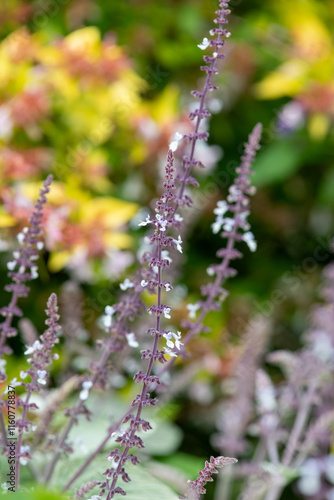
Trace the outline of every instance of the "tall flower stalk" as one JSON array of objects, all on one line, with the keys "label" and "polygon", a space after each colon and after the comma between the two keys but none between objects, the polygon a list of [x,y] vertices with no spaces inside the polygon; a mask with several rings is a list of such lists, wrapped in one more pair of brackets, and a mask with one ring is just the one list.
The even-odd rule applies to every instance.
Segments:
[{"label": "tall flower stalk", "polygon": [[[38,268],[36,264],[40,251],[44,245],[40,238],[42,234],[42,222],[44,206],[47,201],[46,195],[50,190],[49,188],[53,180],[53,176],[49,175],[44,182],[39,197],[36,202],[31,216],[29,220],[29,226],[24,228],[17,236],[20,246],[19,250],[13,251],[13,260],[6,264],[9,270],[8,275],[13,282],[5,286],[5,290],[12,294],[9,305],[1,308],[0,313],[5,319],[0,324],[0,357],[2,369],[0,369],[0,382],[4,382],[7,379],[5,371],[6,360],[2,359],[6,353],[11,355],[12,351],[6,343],[7,338],[12,337],[17,335],[17,328],[13,326],[13,321],[14,317],[21,317],[23,313],[18,306],[18,301],[20,298],[27,297],[30,290],[26,283],[38,277]],[[5,424],[2,409],[4,404],[3,394],[0,400],[0,427],[3,446],[7,443]]]},{"label": "tall flower stalk", "polygon": [[[193,200],[184,192],[188,183],[198,187],[197,181],[189,175],[194,166],[205,167],[202,163],[195,159],[195,148],[198,140],[208,140],[208,133],[200,131],[201,122],[210,116],[210,112],[205,107],[206,94],[218,88],[212,84],[212,76],[218,73],[216,61],[224,57],[221,49],[225,43],[224,37],[229,37],[230,33],[223,27],[227,21],[226,16],[231,12],[227,9],[228,1],[219,3],[218,17],[213,21],[219,26],[209,32],[217,37],[209,42],[206,38],[199,46],[202,50],[212,46],[213,56],[204,55],[204,61],[208,64],[200,68],[207,74],[202,92],[192,91],[193,95],[200,99],[199,107],[190,114],[190,119],[195,121],[194,133],[185,135],[184,139],[190,143],[190,151],[189,156],[184,156],[182,163],[184,172],[174,180],[180,184],[176,195],[167,194],[158,202],[157,210],[164,208],[169,196],[173,196],[173,206],[169,206],[168,213],[163,215],[160,221],[169,226],[179,227],[183,218],[176,213],[180,206],[191,206]],[[91,365],[91,375],[87,378],[94,386],[98,380],[102,381],[106,379],[105,366],[111,353],[120,348],[119,339],[124,338],[128,332],[126,328],[126,322],[129,317],[133,318],[140,313],[143,307],[140,297],[142,290],[141,283],[147,281],[154,282],[154,275],[149,254],[144,254],[143,259],[143,264],[149,264],[147,269],[141,269],[135,279],[127,285],[132,291],[129,295],[125,294],[124,299],[118,304],[112,307],[112,315],[116,314],[109,329],[110,338],[104,340],[102,346],[104,350],[98,362]],[[66,427],[57,440],[53,457],[46,469],[45,481],[49,482],[52,476],[53,471],[70,431],[84,407],[84,402],[79,399],[74,407],[69,410],[70,419]],[[181,134],[176,134],[177,138],[171,143],[169,155],[177,149],[178,141],[182,139]],[[160,261],[162,252],[160,256],[158,244],[154,251],[154,258]],[[180,236],[174,245],[181,247],[182,240]],[[140,225],[145,226],[153,221],[148,219]],[[168,257],[165,261],[169,264]],[[161,294],[161,288],[157,291]]]},{"label": "tall flower stalk", "polygon": [[[222,301],[227,297],[228,293],[223,287],[225,280],[236,275],[236,270],[229,266],[231,261],[242,257],[241,252],[234,247],[237,242],[245,241],[253,252],[256,248],[256,243],[253,235],[249,230],[249,225],[246,219],[249,214],[249,197],[255,193],[254,187],[250,185],[250,177],[252,173],[251,166],[255,158],[256,153],[260,146],[262,124],[257,124],[249,136],[248,141],[245,145],[245,152],[241,159],[241,164],[236,170],[237,176],[229,191],[227,201],[220,201],[215,210],[216,220],[212,226],[214,234],[221,231],[221,236],[227,239],[226,246],[217,251],[217,256],[221,258],[221,263],[211,265],[208,269],[209,275],[216,275],[214,282],[201,286],[203,299],[196,304],[188,304],[189,320],[182,321],[182,327],[188,332],[183,340],[184,349],[194,336],[207,331],[207,327],[203,322],[210,311],[218,310]],[[158,373],[159,377],[170,368],[175,361],[171,358],[164,367]],[[226,217],[225,214],[230,211],[233,217]],[[197,311],[200,312],[196,320]]]},{"label": "tall flower stalk", "polygon": [[23,433],[28,431],[33,428],[33,423],[27,420],[28,410],[35,410],[39,407],[34,403],[30,403],[30,398],[34,392],[40,392],[42,388],[47,382],[48,372],[48,368],[52,361],[59,358],[58,354],[52,352],[53,348],[59,341],[57,333],[60,328],[58,321],[59,320],[57,300],[57,296],[53,293],[48,299],[46,313],[48,317],[45,322],[48,327],[40,337],[40,340],[36,340],[33,345],[28,347],[25,353],[29,357],[28,362],[32,367],[26,372],[21,372],[20,376],[23,380],[28,376],[32,377],[30,383],[22,382],[21,385],[25,387],[26,391],[25,399],[19,398],[17,406],[23,408],[22,416],[17,422],[18,432],[15,476],[16,490],[19,486],[20,470],[20,464],[26,465],[27,459],[31,457],[29,453],[29,446],[22,447]]},{"label": "tall flower stalk", "polygon": [[[168,331],[161,328],[161,318],[170,319],[171,307],[162,302],[162,290],[171,291],[172,287],[171,283],[163,278],[162,273],[169,265],[169,260],[163,253],[165,248],[175,247],[182,253],[182,240],[180,235],[177,240],[167,236],[168,230],[172,225],[179,228],[182,217],[177,213],[179,206],[191,206],[192,202],[191,198],[185,193],[185,189],[188,184],[198,185],[197,181],[190,176],[193,167],[197,165],[203,166],[195,157],[195,148],[198,140],[208,140],[208,133],[199,131],[202,120],[211,115],[205,107],[205,101],[207,93],[216,88],[211,82],[213,74],[217,74],[216,61],[225,56],[220,51],[225,42],[222,37],[227,37],[231,34],[223,27],[227,23],[226,15],[231,12],[227,9],[228,1],[219,3],[221,9],[217,11],[218,17],[213,21],[219,26],[210,32],[212,36],[217,35],[216,39],[211,40],[205,39],[199,47],[205,49],[210,46],[214,49],[212,56],[204,56],[204,61],[208,64],[200,68],[206,72],[206,79],[202,93],[194,90],[193,95],[200,98],[200,106],[190,114],[190,119],[196,120],[194,133],[188,134],[183,137],[190,143],[190,155],[183,157],[183,174],[176,179],[181,183],[176,196],[173,191],[176,187],[174,180],[174,162],[173,153],[177,148],[177,143],[181,136],[171,143],[167,158],[165,173],[164,192],[156,204],[156,216],[152,221],[149,216],[140,225],[154,224],[155,228],[154,233],[150,238],[150,244],[154,246],[148,265],[156,271],[156,278],[148,281],[143,280],[142,286],[157,290],[157,303],[148,309],[148,314],[156,316],[155,327],[149,329],[147,333],[153,336],[153,348],[142,351],[142,359],[148,360],[148,364],[145,373],[141,369],[134,377],[135,383],[142,383],[142,390],[135,398],[132,403],[133,408],[137,407],[136,414],[128,414],[123,423],[130,422],[129,429],[125,431],[115,439],[124,448],[122,452],[118,449],[112,451],[108,458],[116,464],[105,471],[106,480],[101,483],[101,495],[107,492],[106,500],[110,500],[117,494],[126,495],[125,491],[116,484],[120,475],[125,483],[131,480],[123,467],[128,459],[134,464],[139,463],[138,458],[128,452],[132,447],[144,448],[144,443],[137,433],[140,428],[145,431],[151,428],[149,422],[141,418],[142,408],[156,405],[156,398],[151,398],[149,390],[161,383],[157,376],[151,375],[152,369],[155,362],[166,363],[166,354],[174,357],[178,354],[174,351],[181,348],[181,333]],[[157,349],[160,337],[165,337],[167,344],[163,350]]]},{"label": "tall flower stalk", "polygon": [[24,228],[22,232],[17,236],[21,248],[13,253],[13,260],[7,263],[9,271],[8,276],[14,281],[10,284],[5,286],[5,290],[11,293],[12,295],[9,305],[0,309],[0,313],[5,319],[0,325],[0,358],[6,353],[10,355],[11,349],[5,343],[7,338],[17,335],[17,329],[12,325],[13,317],[22,317],[22,311],[17,305],[19,298],[27,297],[29,291],[29,287],[25,283],[38,277],[38,269],[35,262],[38,258],[38,253],[43,247],[43,243],[39,240],[42,233],[41,227],[43,215],[43,209],[47,200],[46,196],[53,179],[53,175],[49,175],[43,184],[43,188],[40,191],[40,196],[37,201],[29,221],[29,226]]}]

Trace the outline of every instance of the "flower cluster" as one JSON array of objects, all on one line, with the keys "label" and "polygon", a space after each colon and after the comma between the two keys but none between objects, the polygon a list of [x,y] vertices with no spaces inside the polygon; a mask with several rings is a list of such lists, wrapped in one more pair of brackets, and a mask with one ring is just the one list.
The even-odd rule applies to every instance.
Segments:
[{"label": "flower cluster", "polygon": [[24,229],[17,237],[21,248],[13,253],[14,259],[7,264],[9,271],[8,275],[12,279],[12,283],[5,286],[5,290],[12,293],[12,297],[9,305],[0,309],[0,314],[6,319],[0,325],[0,331],[1,335],[0,342],[0,357],[6,352],[8,355],[11,351],[9,347],[5,345],[6,338],[17,335],[17,329],[11,324],[14,316],[22,316],[22,312],[17,303],[19,298],[28,296],[29,288],[25,283],[38,277],[38,269],[36,265],[39,251],[43,248],[43,244],[40,240],[44,205],[47,200],[46,195],[49,191],[49,187],[53,179],[52,175],[49,175],[45,181],[43,187],[40,191],[40,196],[36,203],[32,214],[29,220],[29,226]]},{"label": "flower cluster", "polygon": [[[203,320],[208,312],[214,310],[219,310],[221,303],[226,297],[228,293],[222,286],[223,282],[228,278],[236,275],[236,270],[229,265],[232,260],[243,257],[241,252],[235,248],[235,244],[242,240],[247,242],[251,250],[255,250],[255,243],[253,235],[249,230],[249,225],[246,220],[249,213],[249,196],[255,193],[254,188],[250,185],[251,165],[255,158],[255,154],[259,147],[262,129],[261,124],[257,124],[251,133],[245,147],[245,153],[242,157],[240,166],[236,168],[237,176],[233,184],[230,188],[227,201],[219,201],[214,212],[217,217],[213,226],[214,234],[223,229],[221,236],[227,239],[226,247],[218,250],[217,257],[221,258],[221,262],[210,266],[207,271],[210,276],[216,276],[214,282],[202,286],[201,291],[204,299],[198,303],[187,305],[190,320],[184,320],[181,325],[188,330],[185,344],[196,334],[207,331],[207,327],[203,324]],[[224,217],[227,211],[232,212],[232,217]],[[197,320],[195,314],[200,311]]]},{"label": "flower cluster", "polygon": [[190,486],[188,493],[183,497],[178,497],[182,500],[188,499],[193,500],[199,500],[202,494],[206,494],[206,490],[204,487],[207,482],[213,481],[212,476],[214,474],[218,474],[217,468],[223,467],[227,465],[238,463],[238,459],[227,457],[221,456],[215,457],[211,456],[210,462],[206,461],[205,466],[203,470],[199,471],[199,475],[197,479],[193,481],[187,481]]},{"label": "flower cluster", "polygon": [[29,411],[39,409],[35,403],[30,403],[31,395],[35,392],[40,392],[47,382],[48,372],[48,368],[52,361],[58,359],[58,354],[53,352],[53,348],[59,341],[57,333],[60,328],[57,301],[57,296],[53,293],[48,299],[46,312],[47,318],[45,322],[48,327],[40,337],[40,340],[36,340],[32,345],[27,347],[25,353],[28,357],[27,361],[31,368],[26,371],[21,371],[20,376],[24,381],[30,375],[31,382],[24,382],[18,383],[26,389],[25,398],[18,398],[17,406],[23,408],[22,415],[16,422],[19,434],[17,444],[18,451],[17,458],[19,461],[16,466],[16,485],[18,485],[20,470],[19,464],[24,465],[27,463],[27,458],[31,458],[26,447],[22,447],[23,433],[35,428],[33,422],[27,420],[27,415]]},{"label": "flower cluster", "polygon": [[[246,219],[250,215],[249,206],[249,196],[255,194],[255,188],[251,185],[250,176],[252,173],[251,166],[255,158],[256,151],[260,148],[259,143],[261,136],[262,128],[261,124],[257,124],[250,135],[248,141],[245,146],[245,152],[241,159],[241,164],[236,170],[237,176],[234,182],[229,189],[229,194],[226,201],[224,200],[217,202],[217,208],[213,211],[216,215],[216,219],[212,226],[213,233],[217,234],[223,229],[221,236],[228,239],[232,238],[236,241],[242,240],[246,242],[251,251],[255,251],[257,247],[253,233],[249,231],[250,226]],[[230,253],[226,250],[219,252],[220,256]],[[231,212],[233,217],[225,217],[226,212]],[[243,233],[238,233],[240,229]]]}]

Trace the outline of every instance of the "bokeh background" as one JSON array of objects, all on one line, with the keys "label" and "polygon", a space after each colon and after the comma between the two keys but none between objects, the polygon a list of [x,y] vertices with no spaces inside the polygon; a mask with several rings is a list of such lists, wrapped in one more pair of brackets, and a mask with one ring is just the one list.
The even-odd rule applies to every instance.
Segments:
[{"label": "bokeh background", "polygon": [[[133,268],[143,232],[137,230],[136,213],[148,211],[157,192],[168,144],[175,131],[187,131],[191,89],[197,88],[202,77],[199,69],[203,53],[197,46],[210,29],[216,0],[109,0],[55,0],[37,1],[3,0],[0,7],[0,260],[2,283],[6,283],[6,263],[16,244],[16,233],[25,226],[42,180],[51,172],[56,176],[45,217],[46,252],[40,260],[41,274],[23,308],[38,328],[42,328],[44,303],[52,290],[63,294],[65,282],[72,281],[81,290],[83,342],[91,345],[101,334],[97,323],[106,305],[116,302],[120,283]],[[253,255],[245,248],[245,257],[238,265],[239,276],[228,284],[231,294],[220,313],[211,314],[208,323],[212,329],[206,340],[195,341],[192,350],[216,357],[215,372],[204,366],[195,378],[198,389],[187,393],[186,403],[170,412],[183,430],[182,452],[203,458],[212,451],[209,438],[214,423],[203,424],[203,415],[219,395],[220,384],[229,374],[238,341],[251,317],[261,312],[272,321],[270,348],[298,349],[303,330],[307,327],[309,309],[317,298],[321,268],[332,259],[329,244],[334,231],[334,128],[333,32],[334,8],[333,0],[266,0],[232,0],[226,61],[217,79],[220,89],[210,103],[212,113],[209,142],[199,153],[209,168],[198,173],[202,188],[195,195],[194,215],[189,217],[184,258],[178,269],[178,303],[181,317],[187,303],[196,301],[208,267],[221,243],[211,232],[212,213],[217,201],[225,196],[246,138],[257,121],[264,124],[262,147],[255,165],[254,183],[259,189],[252,201],[251,225],[259,246]],[[19,360],[25,345],[18,337],[11,341]],[[0,302],[6,304],[7,295],[1,291]],[[81,371],[79,361],[70,369]]]}]

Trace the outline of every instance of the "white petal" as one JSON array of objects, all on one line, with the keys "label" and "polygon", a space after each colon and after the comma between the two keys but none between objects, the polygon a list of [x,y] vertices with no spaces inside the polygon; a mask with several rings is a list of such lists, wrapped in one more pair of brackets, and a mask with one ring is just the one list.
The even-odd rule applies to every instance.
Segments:
[{"label": "white petal", "polygon": [[178,146],[178,141],[172,141],[169,145],[169,149],[173,152],[175,152],[177,150]]},{"label": "white petal", "polygon": [[204,38],[201,44],[198,44],[198,46],[201,50],[205,50],[210,44],[210,41],[206,38]]}]

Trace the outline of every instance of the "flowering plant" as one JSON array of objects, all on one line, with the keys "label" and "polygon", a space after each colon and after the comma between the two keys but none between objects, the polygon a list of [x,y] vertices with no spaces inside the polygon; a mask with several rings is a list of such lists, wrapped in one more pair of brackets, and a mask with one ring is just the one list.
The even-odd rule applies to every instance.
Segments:
[{"label": "flowering plant", "polygon": [[[177,267],[185,252],[187,218],[194,204],[195,188],[200,188],[195,171],[206,166],[197,156],[198,145],[209,140],[206,121],[210,116],[207,97],[218,88],[215,83],[226,40],[231,36],[226,26],[230,12],[229,0],[220,1],[210,38],[205,37],[197,48],[211,51],[203,57],[205,63],[201,68],[205,75],[202,89],[191,92],[200,103],[192,108],[189,117],[194,126],[185,133],[176,132],[169,144],[161,193],[154,205],[154,210],[137,221],[138,227],[147,229],[135,274],[120,284],[122,294],[118,302],[106,306],[99,323],[105,333],[93,350],[85,340],[85,326],[74,306],[78,289],[74,284],[65,290],[64,312],[75,325],[69,332],[62,321],[56,294],[52,293],[47,302],[47,328],[40,337],[30,323],[19,323],[25,342],[26,365],[12,379],[6,375],[7,356],[13,353],[6,341],[19,333],[13,321],[24,314],[17,303],[29,293],[28,281],[38,278],[37,253],[43,249],[41,238],[48,194],[52,186],[53,176],[47,177],[34,208],[28,226],[17,236],[21,248],[8,263],[8,275],[13,281],[4,289],[12,294],[9,305],[0,310],[4,320],[0,325],[1,381],[4,386],[1,402],[0,425],[3,457],[9,466],[9,480],[3,483],[4,492],[29,490],[36,482],[45,485],[44,498],[56,486],[64,497],[110,500],[119,495],[139,500],[160,497],[170,500],[177,495],[162,479],[163,474],[154,473],[145,453],[150,432],[156,432],[156,441],[163,441],[163,432],[156,428],[161,400],[166,408],[173,394],[182,389],[176,378],[185,373],[193,344],[201,333],[209,333],[208,319],[210,313],[219,311],[227,296],[226,281],[238,273],[231,262],[242,257],[242,244],[246,243],[252,253],[257,250],[257,244],[249,223],[250,197],[256,193],[251,183],[252,165],[260,145],[262,126],[257,123],[250,134],[226,199],[217,201],[211,226],[213,234],[219,234],[227,242],[216,254],[219,261],[208,266],[209,282],[201,286],[201,298],[194,303],[187,302],[188,318],[183,317],[173,298],[177,287]],[[250,325],[239,355],[235,356],[235,392],[223,399],[222,411],[215,420],[217,431],[212,438],[212,445],[220,454],[206,462],[197,479],[188,481],[189,487],[174,485],[183,498],[199,500],[218,468],[230,465],[217,481],[216,498],[243,498],[277,500],[290,481],[299,478],[296,487],[305,494],[305,471],[310,465],[309,453],[322,453],[312,486],[314,494],[323,492],[329,500],[333,490],[328,484],[332,480],[328,450],[328,434],[333,421],[333,393],[330,379],[333,369],[332,357],[326,351],[333,351],[333,272],[330,266],[324,274],[329,283],[325,290],[326,307],[315,309],[313,320],[315,328],[307,334],[305,345],[297,354],[278,349],[268,356],[268,362],[282,366],[286,378],[275,386],[267,372],[260,367],[269,327],[263,316]],[[98,60],[82,67],[80,57],[76,66],[89,82],[91,77],[109,78],[108,68]],[[83,363],[74,374],[72,365],[57,373],[50,370],[60,357],[72,352],[81,354]],[[123,389],[126,385],[124,373],[131,374],[134,382],[126,392],[130,403],[122,405],[115,395],[118,383]],[[76,432],[85,435],[87,428],[93,437],[88,449]],[[107,408],[104,424],[100,426],[98,404]],[[177,475],[174,468],[168,475],[172,484]],[[23,470],[30,472],[29,479],[23,482]],[[255,447],[250,446],[250,435],[258,441]],[[61,339],[63,344],[59,355],[55,348]],[[249,460],[249,448],[255,453]],[[49,379],[54,387],[47,389]]]}]

